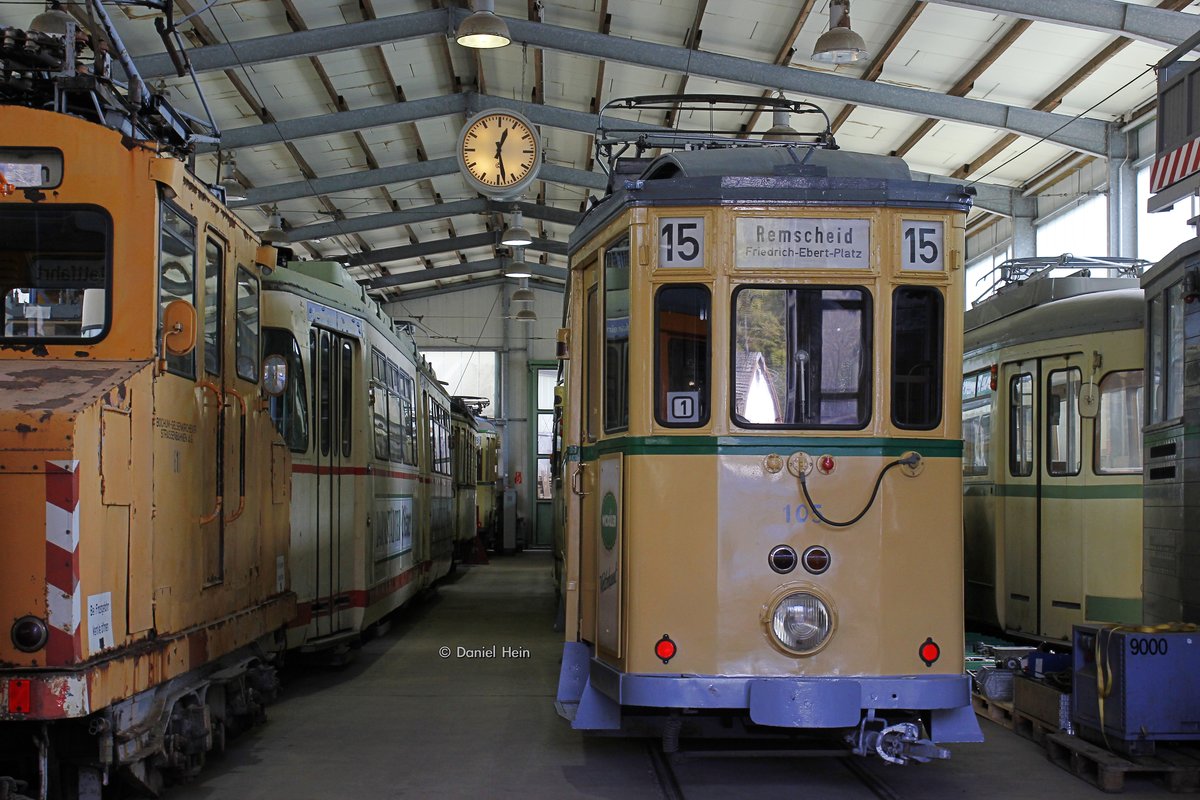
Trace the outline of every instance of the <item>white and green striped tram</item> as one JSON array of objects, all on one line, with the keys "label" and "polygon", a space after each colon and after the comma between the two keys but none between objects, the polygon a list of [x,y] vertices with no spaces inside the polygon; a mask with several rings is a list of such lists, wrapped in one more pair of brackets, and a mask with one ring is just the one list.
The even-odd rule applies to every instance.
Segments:
[{"label": "white and green striped tram", "polygon": [[1070,641],[1072,624],[1086,622],[1141,623],[1141,557],[1143,354],[1143,299],[1138,279],[1145,261],[1064,257],[1049,259],[1018,259],[999,266],[992,293],[965,314],[962,397],[964,453],[963,464],[966,616],[970,623],[1035,639]]}]

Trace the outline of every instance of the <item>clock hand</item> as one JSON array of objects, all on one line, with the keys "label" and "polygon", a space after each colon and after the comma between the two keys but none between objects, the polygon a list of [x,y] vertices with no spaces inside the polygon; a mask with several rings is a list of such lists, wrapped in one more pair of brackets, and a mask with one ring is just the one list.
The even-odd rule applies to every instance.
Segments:
[{"label": "clock hand", "polygon": [[497,158],[501,180],[507,181],[505,168],[503,161],[502,154],[498,152]]}]

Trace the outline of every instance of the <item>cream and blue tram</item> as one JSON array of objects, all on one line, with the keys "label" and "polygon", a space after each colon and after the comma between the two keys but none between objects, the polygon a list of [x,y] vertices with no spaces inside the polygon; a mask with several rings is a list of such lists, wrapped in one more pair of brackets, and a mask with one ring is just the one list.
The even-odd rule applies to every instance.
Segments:
[{"label": "cream and blue tram", "polygon": [[265,354],[282,357],[288,367],[285,391],[270,402],[270,414],[292,453],[291,574],[299,605],[288,632],[288,647],[302,651],[335,653],[357,643],[363,632],[449,570],[453,536],[450,503],[449,399],[418,352],[411,336],[393,331],[391,322],[337,262],[297,261],[276,269],[264,280],[262,306]]},{"label": "cream and blue tram", "polygon": [[1191,239],[1179,246],[1141,276],[1147,307],[1146,320],[1147,390],[1143,455],[1145,468],[1144,483],[1143,623],[1151,626],[1174,622],[1200,622],[1200,595],[1194,562],[1200,528],[1200,378],[1200,239]]},{"label": "cream and blue tram", "polygon": [[[963,672],[960,375],[963,230],[970,192],[960,185],[916,182],[901,159],[836,151],[826,130],[813,145],[723,147],[720,135],[707,136],[702,148],[673,150],[647,163],[610,161],[613,189],[584,219],[570,240],[570,274],[566,303],[565,482],[569,488],[565,542],[566,641],[556,705],[577,729],[660,733],[669,747],[680,737],[745,733],[821,735],[899,763],[949,755],[938,743],[982,740]],[[637,144],[670,148],[688,135],[644,137]],[[602,148],[621,136],[600,126]],[[789,111],[813,107],[779,100]]]},{"label": "cream and blue tram", "polygon": [[963,392],[965,609],[972,624],[1030,638],[1069,642],[1073,625],[1088,621],[1139,625],[1142,617],[1142,525],[1143,297],[1137,280],[1145,263],[1127,259],[1066,257],[1018,259],[998,266],[992,292],[965,314]]},{"label": "cream and blue tram", "polygon": [[477,533],[477,492],[481,466],[480,435],[477,419],[462,397],[454,396],[451,400],[451,439],[454,500],[454,557],[456,561],[465,559],[472,549]]}]

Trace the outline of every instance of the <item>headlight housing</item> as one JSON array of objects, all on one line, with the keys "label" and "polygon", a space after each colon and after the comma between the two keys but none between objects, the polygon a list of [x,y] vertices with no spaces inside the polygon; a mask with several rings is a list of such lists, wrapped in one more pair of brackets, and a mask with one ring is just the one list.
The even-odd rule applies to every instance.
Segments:
[{"label": "headlight housing", "polygon": [[833,628],[833,614],[828,604],[814,593],[803,591],[795,591],[784,596],[775,604],[768,621],[770,631],[778,645],[789,652],[801,655],[810,655],[821,649],[828,640]]},{"label": "headlight housing", "polygon": [[48,629],[44,621],[29,614],[17,620],[13,625],[11,631],[11,640],[16,648],[24,652],[33,653],[44,647],[48,639]]}]

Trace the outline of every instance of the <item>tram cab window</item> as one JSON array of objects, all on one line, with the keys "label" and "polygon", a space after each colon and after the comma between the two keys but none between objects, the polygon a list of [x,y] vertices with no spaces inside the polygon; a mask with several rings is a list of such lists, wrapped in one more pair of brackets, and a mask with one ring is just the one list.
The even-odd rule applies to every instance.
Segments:
[{"label": "tram cab window", "polygon": [[663,425],[683,427],[701,426],[707,422],[709,414],[709,373],[711,322],[711,301],[709,289],[702,286],[668,286],[661,288],[656,297],[655,375],[656,379],[655,409],[656,419]]},{"label": "tram cab window", "polygon": [[269,414],[279,433],[293,452],[304,453],[308,451],[309,437],[309,425],[306,383],[300,348],[292,334],[284,329],[264,328],[264,351],[268,355],[276,354],[283,356],[287,363],[288,380],[282,395],[269,398]]},{"label": "tram cab window", "polygon": [[1063,369],[1049,372],[1046,400],[1047,471],[1050,476],[1078,476],[1080,469],[1081,433],[1081,417],[1079,412],[1078,401],[1081,380],[1078,368]]},{"label": "tram cab window", "polygon": [[372,424],[375,458],[383,460],[389,459],[388,399],[387,374],[387,361],[381,352],[372,349],[372,371],[370,396],[372,415]]},{"label": "tram cab window", "polygon": [[917,286],[900,286],[893,292],[892,387],[892,421],[898,428],[928,430],[940,425],[942,414],[943,297],[937,288]]},{"label": "tram cab window", "polygon": [[1099,384],[1099,409],[1095,420],[1094,467],[1095,474],[1136,474],[1142,471],[1142,444],[1141,421],[1143,417],[1143,370],[1128,370],[1106,374]]},{"label": "tram cab window", "polygon": [[604,290],[605,351],[604,362],[604,432],[627,431],[629,423],[629,399],[628,386],[630,318],[629,289],[629,236],[624,236],[605,251]]},{"label": "tram cab window", "polygon": [[1183,416],[1184,314],[1183,291],[1181,282],[1175,284],[1150,301],[1149,320],[1151,387],[1151,403],[1149,420],[1151,424],[1174,420]]},{"label": "tram cab window", "polygon": [[259,281],[244,266],[237,269],[237,282],[235,319],[236,335],[235,340],[236,368],[238,376],[244,380],[257,382],[259,370]]},{"label": "tram cab window", "polygon": [[0,207],[0,306],[0,337],[6,340],[93,340],[103,335],[108,326],[107,292],[111,279],[111,221],[106,212],[94,207],[50,206],[20,206],[9,204]]},{"label": "tram cab window", "polygon": [[1033,471],[1034,435],[1033,379],[1029,373],[1013,376],[1010,383],[1010,414],[1009,469],[1011,475],[1019,477],[1031,476]]},{"label": "tram cab window", "polygon": [[852,287],[742,287],[734,295],[733,417],[739,425],[797,428],[862,428],[871,416],[871,296],[863,289]]},{"label": "tram cab window", "polygon": [[224,259],[225,251],[221,241],[211,238],[206,239],[203,312],[204,340],[204,359],[206,372],[214,375],[220,374],[222,357],[222,316],[220,312],[223,285]]},{"label": "tram cab window", "polygon": [[962,434],[964,443],[963,460],[963,475],[972,477],[985,476],[989,471],[989,460],[991,441],[991,408],[992,394],[990,386],[990,369],[964,376],[962,387],[963,418],[962,423]]},{"label": "tram cab window", "polygon": [[[161,321],[162,309],[173,300],[182,299],[194,305],[195,301],[195,225],[170,204],[162,203],[161,210],[159,273],[160,288],[159,319],[159,337],[161,337]],[[195,350],[185,355],[179,356],[164,353],[168,372],[188,377],[195,377]]]}]

